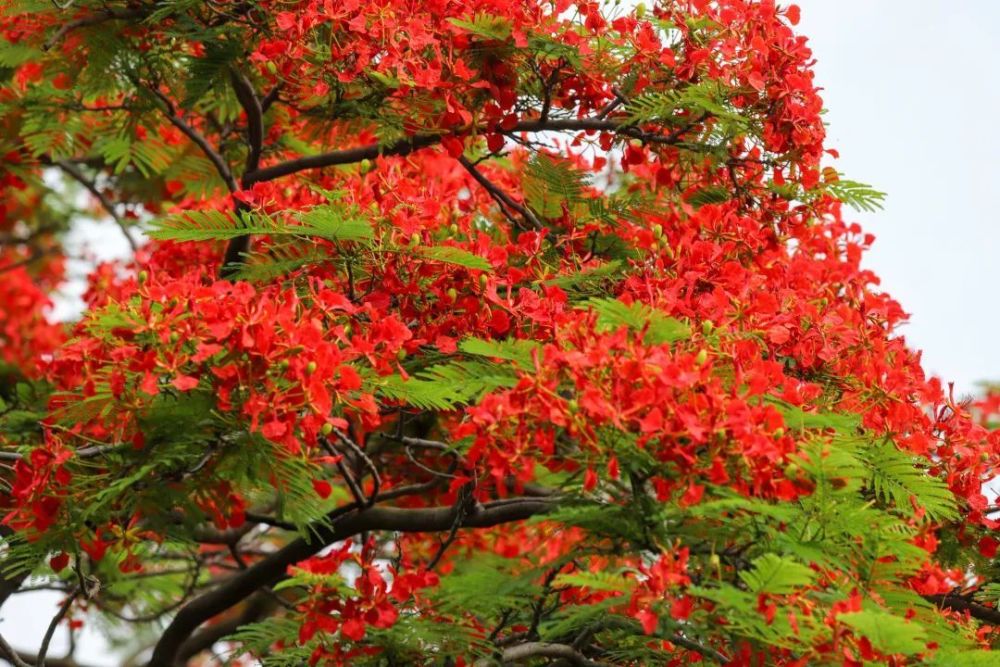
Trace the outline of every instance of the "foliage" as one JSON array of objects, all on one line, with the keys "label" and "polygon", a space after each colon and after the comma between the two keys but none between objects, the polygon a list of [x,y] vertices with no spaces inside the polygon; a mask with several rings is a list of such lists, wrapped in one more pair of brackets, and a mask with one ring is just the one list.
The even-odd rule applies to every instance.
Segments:
[{"label": "foliage", "polygon": [[[1000,463],[996,391],[971,406],[953,400],[896,333],[906,315],[860,264],[870,240],[846,215],[880,208],[884,195],[831,167],[807,40],[795,33],[799,8],[749,0],[661,1],[651,7],[556,0],[429,2],[16,0],[0,8],[0,499],[0,601],[37,585],[62,591],[64,605],[53,626],[94,624],[152,667],[258,661],[266,665],[660,665],[993,664],[1000,593],[995,514],[982,490]],[[77,321],[55,325],[46,310],[63,281],[68,235],[87,217],[108,218],[137,250],[130,260],[95,267]]]}]

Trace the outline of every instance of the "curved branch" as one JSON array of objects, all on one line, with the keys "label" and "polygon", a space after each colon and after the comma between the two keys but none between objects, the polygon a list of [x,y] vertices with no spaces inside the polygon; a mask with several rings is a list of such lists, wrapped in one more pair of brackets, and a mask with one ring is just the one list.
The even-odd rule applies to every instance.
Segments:
[{"label": "curved branch", "polygon": [[221,154],[210,145],[205,137],[198,132],[179,116],[173,103],[168,97],[154,86],[150,85],[144,87],[153,94],[164,106],[168,121],[178,129],[193,142],[197,145],[217,170],[231,192],[235,192],[239,189],[229,166]]},{"label": "curved branch", "polygon": [[88,178],[76,165],[64,160],[58,160],[55,164],[68,175],[78,182],[92,194],[111,217],[120,229],[125,237],[133,253],[137,252],[138,244],[131,234],[125,222],[115,209],[114,205],[106,195],[98,189],[96,182]]},{"label": "curved branch", "polygon": [[[341,516],[333,522],[313,526],[309,532],[310,538],[299,538],[212,590],[200,596],[181,609],[162,635],[153,652],[148,667],[173,667],[182,645],[201,624],[238,603],[259,588],[273,585],[286,577],[288,567],[312,556],[329,544],[341,541],[362,532],[380,530],[404,532],[438,532],[450,530],[454,524],[457,510],[453,507],[440,507],[421,509],[407,509],[391,507],[373,507]],[[535,498],[522,498],[487,504],[467,513],[461,522],[460,528],[483,528],[522,520],[548,511],[554,506],[551,500]]]},{"label": "curved branch", "polygon": [[247,117],[247,135],[248,153],[244,173],[242,187],[247,188],[246,175],[255,171],[258,167],[263,147],[263,107],[249,79],[241,72],[234,68],[230,68],[230,78],[237,98]]}]

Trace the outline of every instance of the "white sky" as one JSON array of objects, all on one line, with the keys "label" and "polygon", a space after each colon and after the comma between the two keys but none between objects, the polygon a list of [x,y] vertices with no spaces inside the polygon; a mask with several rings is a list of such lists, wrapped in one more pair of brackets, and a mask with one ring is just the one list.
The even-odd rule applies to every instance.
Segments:
[{"label": "white sky", "polygon": [[842,154],[836,165],[849,178],[871,184],[888,194],[885,211],[855,216],[878,238],[864,265],[881,275],[883,287],[911,314],[911,322],[903,330],[911,346],[924,351],[924,369],[970,393],[978,380],[1000,379],[1000,314],[993,302],[993,289],[1000,285],[1000,222],[995,196],[1000,179],[1000,136],[987,126],[1000,108],[1000,3],[995,0],[798,0],[802,16],[799,31],[809,37],[817,62],[817,78],[828,113],[828,144]]},{"label": "white sky", "polygon": [[[1000,312],[994,304],[993,289],[1000,285],[1000,230],[995,193],[1000,182],[1000,135],[987,127],[1000,107],[1000,43],[996,32],[1000,23],[1000,0],[797,0],[803,12],[799,31],[809,36],[817,61],[816,72],[829,113],[829,145],[842,153],[835,166],[849,178],[871,184],[889,194],[884,212],[855,215],[878,239],[865,264],[882,277],[884,286],[913,317],[904,331],[911,346],[924,350],[925,368],[965,392],[973,391],[976,380],[1000,379]],[[18,648],[36,648],[58,601],[50,593],[16,597],[3,608],[0,632]],[[101,641],[92,635],[83,638],[76,658],[91,665],[116,665]],[[109,254],[118,254],[116,230],[109,226],[101,236],[116,246]],[[59,632],[52,655],[62,655],[65,633]]]}]

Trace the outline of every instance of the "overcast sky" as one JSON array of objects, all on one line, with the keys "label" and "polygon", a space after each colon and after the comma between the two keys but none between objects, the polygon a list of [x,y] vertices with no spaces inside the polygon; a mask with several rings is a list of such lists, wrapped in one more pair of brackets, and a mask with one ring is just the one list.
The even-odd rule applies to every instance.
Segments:
[{"label": "overcast sky", "polygon": [[836,166],[851,179],[870,183],[889,194],[884,211],[856,216],[878,239],[864,264],[881,276],[883,286],[911,315],[911,321],[903,330],[911,346],[924,351],[924,368],[966,392],[974,390],[976,380],[1000,379],[1000,312],[992,300],[1000,283],[1000,216],[996,196],[1000,188],[1000,136],[988,128],[1000,107],[1000,3],[996,0],[798,0],[802,16],[799,31],[809,37],[817,62],[817,78],[828,113],[828,145],[841,151]]},{"label": "overcast sky", "polygon": [[[883,212],[855,215],[878,239],[865,264],[882,276],[884,286],[913,317],[904,330],[910,345],[924,351],[925,368],[968,393],[977,380],[1000,378],[1000,308],[993,301],[1000,280],[998,208],[995,194],[1000,183],[1000,136],[988,127],[1000,107],[1000,57],[997,53],[1000,0],[799,0],[803,18],[798,30],[809,36],[818,62],[816,70],[828,111],[829,145],[841,151],[836,166],[851,179],[869,183],[890,194]],[[59,599],[52,595],[18,597],[4,606],[0,630],[16,647],[36,648]],[[77,659],[95,665],[116,664],[93,634],[83,639]],[[51,653],[60,656],[65,646],[58,635]]]}]

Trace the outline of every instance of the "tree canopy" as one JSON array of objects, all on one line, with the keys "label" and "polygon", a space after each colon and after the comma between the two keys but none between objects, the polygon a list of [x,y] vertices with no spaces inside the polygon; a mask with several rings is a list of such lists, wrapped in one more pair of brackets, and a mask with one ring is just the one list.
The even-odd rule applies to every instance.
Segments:
[{"label": "tree canopy", "polygon": [[[882,194],[837,172],[797,6],[765,0],[662,0],[650,6],[559,0],[8,0],[0,8],[0,311],[0,601],[40,587],[61,591],[64,600],[37,649],[20,654],[0,640],[0,653],[19,666],[45,664],[53,632],[96,622],[133,664],[396,665],[950,665],[995,665],[998,525],[982,486],[997,474],[1000,440],[987,423],[1000,409],[995,396],[968,406],[925,372],[897,329],[907,316],[860,261],[873,239],[851,220],[852,209],[877,210]],[[69,325],[47,317],[51,296],[67,281],[68,235],[88,217],[110,218],[135,251],[132,260],[100,264],[87,278],[84,312]]]}]

